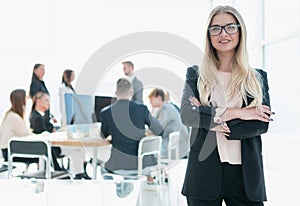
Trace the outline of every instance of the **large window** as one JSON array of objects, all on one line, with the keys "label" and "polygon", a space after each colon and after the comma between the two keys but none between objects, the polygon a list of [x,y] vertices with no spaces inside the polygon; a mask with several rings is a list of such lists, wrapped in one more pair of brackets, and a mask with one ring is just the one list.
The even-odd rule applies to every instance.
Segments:
[{"label": "large window", "polygon": [[299,38],[295,37],[275,42],[271,44],[265,45],[265,68],[268,74],[270,89],[271,104],[276,114],[274,117],[275,121],[271,124],[270,124],[272,132],[281,133],[296,133],[299,129],[300,122],[299,118],[300,114],[300,110],[296,108],[298,108],[300,83],[299,79],[300,75],[299,64]]},{"label": "large window", "polygon": [[268,72],[269,85],[272,110],[276,112],[274,119],[275,121],[270,124],[270,133],[299,133],[298,128],[300,124],[300,112],[297,105],[300,99],[299,93],[300,83],[300,20],[300,4],[299,0],[288,0],[284,1],[262,0],[245,1],[239,0],[211,0],[211,7],[227,4],[235,7],[240,12],[244,19],[247,27],[248,35],[248,46],[250,62],[253,67],[262,68]]},{"label": "large window", "polygon": [[283,2],[279,1],[264,0],[264,42],[263,46],[264,64],[265,69],[268,71],[270,88],[271,102],[273,109],[277,114],[273,117],[277,120],[271,124],[271,131],[278,133],[299,133],[298,128],[300,124],[299,115],[300,117],[300,112],[297,105],[299,101],[300,71],[299,72],[300,64],[299,58],[300,54],[300,35],[299,10],[300,6],[298,0],[287,0]]}]

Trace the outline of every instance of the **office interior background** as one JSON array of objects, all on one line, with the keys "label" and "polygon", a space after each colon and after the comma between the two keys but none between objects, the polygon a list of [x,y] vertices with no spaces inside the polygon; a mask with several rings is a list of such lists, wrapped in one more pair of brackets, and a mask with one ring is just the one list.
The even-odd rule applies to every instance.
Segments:
[{"label": "office interior background", "polygon": [[[261,68],[268,72],[268,76],[272,110],[276,112],[274,119],[270,124],[269,132],[263,139],[267,187],[267,191],[273,192],[269,197],[271,202],[296,198],[298,187],[300,183],[300,155],[299,151],[300,141],[299,129],[300,123],[299,96],[300,80],[300,0],[275,1],[269,0],[255,0],[249,1],[233,0],[120,0],[16,0],[12,1],[1,1],[0,6],[1,31],[0,36],[0,65],[1,71],[0,80],[1,84],[0,97],[0,113],[1,119],[10,106],[9,95],[12,90],[18,88],[23,88],[28,92],[34,63],[41,63],[45,65],[46,73],[44,79],[51,95],[51,111],[59,120],[60,116],[58,97],[58,91],[63,70],[69,68],[74,70],[76,75],[74,83],[76,89],[76,82],[86,62],[97,50],[106,44],[125,35],[143,31],[153,31],[166,32],[184,38],[202,49],[204,45],[205,24],[209,13],[214,6],[227,4],[236,7],[245,19],[248,32],[248,46],[251,65],[256,68]],[[94,95],[114,96],[116,79],[123,77],[122,60],[130,60],[134,62],[136,71],[144,68],[155,67],[163,68],[177,74],[184,82],[187,65],[167,55],[143,52],[139,54],[133,54],[117,61],[104,75],[95,89]],[[147,97],[147,87],[144,94],[144,102],[149,105]],[[30,100],[28,100],[27,111],[27,117],[30,110]],[[282,192],[281,198],[272,194]],[[179,104],[181,99],[172,98]],[[84,88],[77,88],[79,94],[81,89],[84,93]],[[107,68],[98,68],[102,70]]]}]

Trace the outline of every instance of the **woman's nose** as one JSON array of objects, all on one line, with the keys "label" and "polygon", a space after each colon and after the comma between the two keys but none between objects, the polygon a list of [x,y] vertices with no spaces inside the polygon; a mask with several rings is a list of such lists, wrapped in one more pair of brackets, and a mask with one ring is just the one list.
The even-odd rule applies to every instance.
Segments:
[{"label": "woman's nose", "polygon": [[226,31],[225,32],[225,28],[222,28],[221,33],[220,32],[219,36],[227,36],[228,35]]}]

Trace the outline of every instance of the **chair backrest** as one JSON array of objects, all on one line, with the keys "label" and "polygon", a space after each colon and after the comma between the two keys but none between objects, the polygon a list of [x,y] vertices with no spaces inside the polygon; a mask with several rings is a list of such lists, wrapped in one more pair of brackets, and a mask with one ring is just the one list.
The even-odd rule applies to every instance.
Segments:
[{"label": "chair backrest", "polygon": [[46,143],[42,141],[38,141],[18,140],[20,139],[16,140],[15,139],[11,141],[9,146],[10,150],[10,155],[24,155],[27,157],[32,155],[33,156],[39,155],[48,157],[48,148]]},{"label": "chair backrest", "polygon": [[175,160],[178,160],[179,158],[179,148],[180,132],[178,131],[174,132],[173,132],[169,134],[168,152],[168,161],[172,161],[172,151],[175,150]]},{"label": "chair backrest", "polygon": [[158,170],[160,170],[161,149],[162,136],[153,136],[151,137],[145,137],[139,142],[138,155],[138,175],[140,175],[142,174],[143,162],[143,157],[147,155],[157,154]]},{"label": "chair backrest", "polygon": [[15,157],[36,158],[42,158],[46,163],[46,178],[51,178],[50,170],[51,162],[51,148],[48,142],[48,141],[36,138],[22,137],[15,137],[11,138],[8,144],[8,164],[9,162],[8,169],[8,175],[9,179],[11,177],[11,173],[13,158]]},{"label": "chair backrest", "polygon": [[143,156],[153,154],[160,153],[161,144],[162,140],[161,136],[153,136],[151,137],[146,137],[142,138],[140,142],[139,141],[138,156]]}]

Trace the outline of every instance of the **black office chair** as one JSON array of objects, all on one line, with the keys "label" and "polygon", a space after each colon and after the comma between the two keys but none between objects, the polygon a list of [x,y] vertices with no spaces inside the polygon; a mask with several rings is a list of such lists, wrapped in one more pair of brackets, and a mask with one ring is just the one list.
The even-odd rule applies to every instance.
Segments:
[{"label": "black office chair", "polygon": [[[0,173],[3,172],[9,171],[8,170],[8,166],[6,165],[1,165],[0,168]],[[17,167],[13,166],[12,169],[15,169]]]},{"label": "black office chair", "polygon": [[18,175],[18,177],[25,178],[48,179],[52,179],[56,178],[56,179],[68,177],[71,179],[72,177],[68,172],[64,171],[56,171],[52,172],[50,171],[52,159],[51,151],[51,147],[48,141],[42,140],[37,138],[21,137],[15,137],[10,139],[8,146],[8,178],[12,178],[12,165],[14,157],[37,158],[44,160],[45,164],[45,170],[41,170],[36,172],[29,173],[27,172],[21,175]]}]

